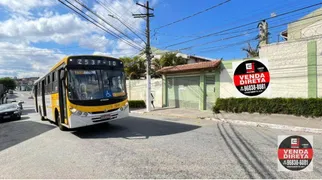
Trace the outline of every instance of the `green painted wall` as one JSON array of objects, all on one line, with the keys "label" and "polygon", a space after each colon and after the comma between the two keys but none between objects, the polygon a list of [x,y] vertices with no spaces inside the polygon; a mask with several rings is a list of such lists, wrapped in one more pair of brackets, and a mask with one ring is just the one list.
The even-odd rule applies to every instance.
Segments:
[{"label": "green painted wall", "polygon": [[232,62],[234,61],[222,61],[222,68],[231,69],[232,69]]},{"label": "green painted wall", "polygon": [[317,96],[317,46],[316,41],[309,41],[307,45],[307,53],[308,57],[307,59],[308,71],[308,98],[316,98]]}]

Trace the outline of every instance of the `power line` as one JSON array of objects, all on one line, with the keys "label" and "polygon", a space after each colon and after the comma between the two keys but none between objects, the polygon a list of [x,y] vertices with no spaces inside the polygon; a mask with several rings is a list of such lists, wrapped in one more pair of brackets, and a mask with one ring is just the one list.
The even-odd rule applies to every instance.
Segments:
[{"label": "power line", "polygon": [[[198,53],[203,52],[210,52],[210,51],[212,52],[231,47],[242,44],[242,43],[254,41],[256,39],[248,39],[248,40],[240,42],[234,43],[235,44],[230,44],[222,46],[212,47],[203,49],[203,51],[198,51]],[[307,41],[311,39],[315,39],[320,38],[322,37],[322,35],[315,35],[317,36],[312,36],[305,38],[301,38],[295,39],[291,41],[287,41],[290,43],[296,42]]]},{"label": "power line", "polygon": [[111,17],[116,19],[128,29],[134,34],[141,40],[146,44],[145,40],[142,39],[144,38],[142,38],[129,27],[118,18],[112,15],[108,15]]},{"label": "power line", "polygon": [[193,14],[183,18],[170,23],[166,24],[154,29],[155,31],[161,29],[172,25],[177,23],[188,19],[203,13],[218,7],[227,3],[231,1],[232,0],[227,0],[223,2],[215,5],[206,9]]},{"label": "power line", "polygon": [[[236,38],[238,37],[245,36],[247,34],[253,33],[257,32],[257,30],[251,31],[248,30],[256,29],[257,28],[252,28],[250,29],[249,29],[245,32],[242,34],[237,35],[224,38],[215,40],[214,41],[210,41],[205,43],[191,46],[179,49],[178,51],[190,49],[197,47],[203,46],[211,43],[223,41]],[[322,14],[317,15],[313,16],[312,16],[293,21],[280,24],[270,27],[270,29],[274,29],[278,27],[280,27],[286,25],[290,23],[293,23],[302,21],[313,18],[322,16]],[[311,24],[310,23],[310,22],[303,24],[302,24],[295,26],[294,25],[294,29],[296,27],[302,26],[307,24]],[[247,32],[248,31],[250,32]]]},{"label": "power line", "polygon": [[133,41],[134,45],[140,48],[142,48],[141,46],[136,43],[127,35],[118,29],[108,22],[103,18],[99,15],[93,11],[84,4],[80,2],[78,1],[80,0],[75,0],[76,4],[77,3],[83,7],[94,15],[107,24],[115,30],[127,38],[131,41]]},{"label": "power line", "polygon": [[[102,7],[113,15],[114,15],[121,20],[122,19],[120,15],[119,14],[114,11],[116,10],[111,10],[114,8],[110,7],[107,7],[106,3],[104,2],[106,1],[96,0],[95,0],[96,2],[102,6]],[[126,25],[132,28],[130,29],[134,29],[136,32],[137,33],[144,35],[145,35],[142,31],[136,28],[135,25],[133,28],[133,23],[131,23],[129,22],[129,18],[127,18],[126,20],[125,18],[125,23],[123,24],[128,24]],[[117,2],[118,4],[118,1],[114,1]]]},{"label": "power line", "polygon": [[[176,37],[177,37],[177,38],[173,40],[178,40],[184,38],[197,38],[202,36],[200,35],[176,35],[164,33],[158,32],[156,34],[163,36]],[[292,17],[304,14],[311,12],[311,10],[307,10],[309,11],[306,11],[298,13],[295,14],[290,16],[278,19],[275,19],[271,21],[271,23],[277,21],[285,20],[290,18],[291,17]],[[242,30],[231,32],[222,33],[218,34],[218,36],[230,34],[240,33],[246,31],[248,31],[254,29],[258,29],[256,28],[249,28],[251,29]],[[154,36],[156,36],[155,34]]]},{"label": "power line", "polygon": [[[257,7],[257,10],[255,11],[249,11],[252,13],[247,13],[247,15],[251,14],[252,15],[241,18],[237,17],[238,18],[231,18],[235,20],[234,21],[218,25],[213,27],[223,27],[221,26],[226,25],[237,24],[235,23],[243,21],[251,17],[257,17],[255,16],[262,14],[260,13],[265,12],[265,10],[263,11],[263,8]],[[280,6],[276,6],[274,7],[278,9],[274,9],[271,11],[276,12],[278,10],[283,10],[292,7],[299,7],[300,2],[296,2],[295,1],[296,5],[294,5],[294,1],[291,6],[290,3],[278,4],[281,5],[281,9]],[[198,37],[202,36],[201,34],[206,34],[204,32],[204,31],[201,33],[201,31],[200,31],[196,34],[195,32],[194,36],[198,36]],[[304,5],[303,3],[300,7]],[[246,15],[244,12],[243,15]],[[267,8],[266,10],[268,10]],[[200,35],[197,35],[198,34]]]},{"label": "power line", "polygon": [[[158,35],[161,36],[178,37],[174,39],[171,40],[174,41],[175,41],[186,38],[197,38],[202,36],[200,31],[198,36],[198,33],[194,33],[193,35],[177,35],[165,33],[159,32],[154,32],[156,33],[152,36],[155,37]],[[275,7],[279,9],[274,9],[271,11],[276,12],[276,10],[279,10],[286,9],[285,7],[287,4],[287,8],[293,7],[298,7],[299,5],[299,3],[296,3],[296,6],[294,6],[294,3],[291,4],[293,5],[288,5],[291,3],[284,3],[283,5],[282,3],[282,8],[278,7]],[[254,17],[254,13],[252,16],[248,16],[243,18],[238,18],[240,19],[232,18],[235,19],[235,21],[228,23],[221,24],[220,27],[222,27],[222,25],[228,25],[233,24],[242,20],[244,20],[248,18],[249,17]],[[309,10],[307,11],[298,13],[291,16],[294,16],[311,12],[311,10]],[[220,34],[220,35],[229,34],[233,34],[239,32],[243,32],[244,30],[240,31],[236,31],[231,33],[227,32],[229,33]],[[168,43],[158,43],[158,45],[163,45]],[[263,10],[261,9],[256,11],[251,11],[254,12],[259,12]],[[287,18],[275,19],[277,20],[286,19],[290,17],[285,17]],[[260,13],[256,13],[256,15],[258,14]],[[305,4],[300,5],[301,6]],[[157,38],[154,39],[157,40]],[[275,20],[271,21],[272,22]],[[268,10],[267,8],[266,10]],[[216,25],[215,27],[217,27]],[[204,34],[203,32],[202,34]],[[219,25],[218,26],[219,28]]]},{"label": "power line", "polygon": [[268,20],[283,16],[296,12],[301,11],[305,9],[311,8],[322,4],[322,2],[315,4],[301,8],[297,9],[287,12],[271,17],[266,18],[264,19],[251,22],[231,28],[212,33],[196,38],[188,40],[173,44],[169,45],[163,48],[166,48],[183,44],[194,41],[201,39],[203,39],[209,37],[225,32],[244,27],[257,23],[260,21]]},{"label": "power line", "polygon": [[[122,38],[122,37],[111,31],[101,24],[96,20],[89,16],[84,12],[82,11],[70,2],[66,0],[67,3],[74,7],[73,9],[72,7],[71,7],[65,3],[60,0],[59,1],[67,7],[72,10],[79,15],[88,21],[105,32],[106,32],[116,38],[118,38],[125,42],[128,45],[138,50],[142,50],[141,49],[137,47],[130,42]],[[77,11],[74,9],[75,7],[78,11]],[[84,14],[86,15],[83,15]]]}]

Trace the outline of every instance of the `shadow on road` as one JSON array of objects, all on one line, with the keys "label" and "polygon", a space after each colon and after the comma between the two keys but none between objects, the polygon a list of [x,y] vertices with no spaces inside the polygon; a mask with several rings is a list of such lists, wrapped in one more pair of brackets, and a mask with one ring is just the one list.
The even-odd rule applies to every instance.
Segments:
[{"label": "shadow on road", "polygon": [[18,122],[0,124],[0,151],[9,148],[18,144],[48,131],[56,127],[52,126],[35,122],[29,121],[16,121]]},{"label": "shadow on road", "polygon": [[30,119],[30,117],[26,116],[24,116],[22,115],[21,119],[17,120],[19,119],[11,120],[12,119],[5,120],[1,120],[0,123],[1,124],[12,122],[24,120]]},{"label": "shadow on road", "polygon": [[36,113],[35,110],[36,109],[24,109],[22,112],[24,115],[32,113]]},{"label": "shadow on road", "polygon": [[93,126],[86,127],[78,129],[72,133],[80,138],[120,138],[133,139],[131,138],[140,139],[147,139],[152,136],[161,136],[174,134],[181,133],[193,130],[202,127],[200,126],[190,125],[166,121],[156,120],[144,118],[133,117],[129,117],[124,119],[114,121],[109,124],[100,124]]}]

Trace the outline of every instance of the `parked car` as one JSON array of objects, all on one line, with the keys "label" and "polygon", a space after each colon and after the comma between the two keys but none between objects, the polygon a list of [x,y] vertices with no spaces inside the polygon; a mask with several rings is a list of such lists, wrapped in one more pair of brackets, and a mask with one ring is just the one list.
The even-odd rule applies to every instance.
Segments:
[{"label": "parked car", "polygon": [[22,110],[22,106],[23,102],[21,100],[19,103],[15,103],[3,104],[0,105],[0,121],[3,120],[17,120],[21,119]]},{"label": "parked car", "polygon": [[8,92],[9,94],[13,94],[13,90],[11,88]]}]

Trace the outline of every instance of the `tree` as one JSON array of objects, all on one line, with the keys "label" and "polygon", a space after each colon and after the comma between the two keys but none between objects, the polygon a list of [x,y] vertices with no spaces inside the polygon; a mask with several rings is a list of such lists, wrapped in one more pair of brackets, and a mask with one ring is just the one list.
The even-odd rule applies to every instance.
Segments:
[{"label": "tree", "polygon": [[257,44],[255,48],[252,48],[251,44],[248,42],[248,47],[244,48],[242,48],[242,50],[247,52],[247,58],[250,58],[259,57],[259,43]]},{"label": "tree", "polygon": [[133,79],[140,79],[140,77],[143,77],[146,70],[145,60],[139,57],[140,56],[138,56],[132,57],[124,57],[120,58],[124,64],[125,72],[127,77]]},{"label": "tree", "polygon": [[170,66],[174,66],[178,65],[187,64],[187,59],[184,58],[180,56],[177,56],[177,53],[165,53],[160,59],[160,63],[162,67]]},{"label": "tree", "polygon": [[244,48],[242,48],[242,50],[247,52],[247,58],[250,58],[259,57],[259,50],[262,45],[268,44],[268,41],[270,33],[268,30],[268,23],[264,20],[258,24],[257,28],[259,28],[259,35],[257,35],[255,39],[259,41],[258,42],[255,48],[252,48],[251,44],[248,41],[248,47]]},{"label": "tree", "polygon": [[14,79],[7,77],[3,78],[0,78],[0,84],[2,84],[8,89],[15,89],[16,88],[16,84],[14,80]]},{"label": "tree", "polygon": [[156,59],[158,58],[154,59],[152,62],[151,75],[152,78],[157,78],[161,77],[161,74],[157,72],[158,70],[162,68],[161,62],[160,59]]},{"label": "tree", "polygon": [[184,58],[180,56],[177,56],[177,53],[173,53],[169,52],[171,53],[166,53],[163,55],[162,55],[160,59],[154,59],[152,62],[153,67],[154,67],[151,71],[151,76],[156,78],[161,77],[161,74],[157,72],[160,69],[164,67],[171,66],[175,66],[180,65],[187,64],[187,59]]}]

